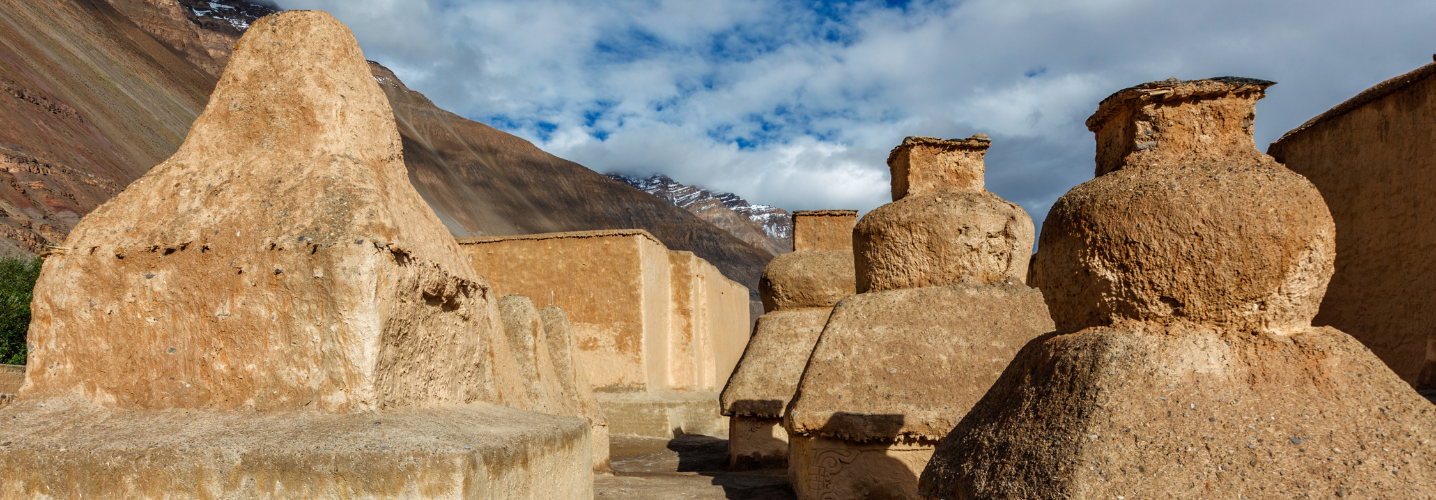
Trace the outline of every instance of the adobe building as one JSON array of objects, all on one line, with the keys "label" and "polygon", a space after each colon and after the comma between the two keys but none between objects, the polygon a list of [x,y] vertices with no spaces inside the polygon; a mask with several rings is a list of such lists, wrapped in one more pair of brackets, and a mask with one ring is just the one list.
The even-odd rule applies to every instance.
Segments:
[{"label": "adobe building", "polygon": [[782,425],[782,413],[794,393],[810,354],[834,306],[843,298],[855,292],[851,236],[858,212],[850,210],[794,211],[794,252],[779,256],[768,264],[760,282],[760,292],[765,312],[758,320],[744,353],[720,397],[723,414],[729,417],[729,448],[730,466],[741,468],[761,467],[786,468],[788,453],[788,436]]},{"label": "adobe building", "polygon": [[1023,285],[1033,241],[1033,223],[1020,207],[985,190],[983,158],[990,142],[983,134],[962,140],[909,137],[890,154],[894,202],[867,213],[853,230],[856,294],[843,299],[835,306],[813,350],[783,419],[789,439],[789,480],[800,499],[845,498],[918,498],[918,478],[938,443],[982,396],[1024,344],[1053,327],[1040,291]]},{"label": "adobe building", "polygon": [[539,303],[561,306],[568,315],[578,351],[576,364],[587,377],[603,409],[612,434],[672,438],[674,431],[724,437],[728,428],[719,411],[717,390],[732,372],[748,339],[749,312],[748,289],[722,275],[717,268],[689,252],[670,250],[644,230],[603,230],[459,239],[459,245],[473,257],[473,268],[500,290],[532,297]]},{"label": "adobe building", "polygon": [[1313,324],[1331,326],[1359,339],[1403,379],[1419,390],[1436,390],[1436,310],[1431,301],[1436,295],[1436,262],[1429,257],[1436,244],[1436,134],[1436,64],[1430,64],[1374,86],[1290,132],[1268,147],[1268,154],[1314,183],[1329,207],[1336,226],[1336,269]]},{"label": "adobe building", "polygon": [[80,221],[59,250],[46,259],[34,293],[27,375],[17,401],[0,413],[0,498],[279,497],[325,498],[390,497],[580,498],[592,496],[592,454],[588,421],[497,406],[532,399],[503,382],[519,357],[505,341],[494,294],[408,180],[392,113],[350,31],[326,13],[291,10],[262,18],[241,38],[209,104],[175,154]]},{"label": "adobe building", "polygon": [[1086,124],[1097,136],[1097,177],[1069,191],[1053,205],[1044,225],[1034,273],[1058,328],[1025,346],[995,385],[942,442],[921,479],[921,492],[937,498],[1273,498],[1278,497],[1427,498],[1436,493],[1436,455],[1430,451],[1436,409],[1354,338],[1334,328],[1311,326],[1334,268],[1335,226],[1314,184],[1256,150],[1251,137],[1256,105],[1272,82],[1228,77],[1205,80],[1152,82],[1118,92],[1104,100]]}]

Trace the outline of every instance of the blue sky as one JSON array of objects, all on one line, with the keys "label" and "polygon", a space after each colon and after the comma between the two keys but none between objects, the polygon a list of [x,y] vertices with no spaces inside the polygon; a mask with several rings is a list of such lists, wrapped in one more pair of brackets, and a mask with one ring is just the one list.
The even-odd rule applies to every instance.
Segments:
[{"label": "blue sky", "polygon": [[1117,0],[852,1],[848,2],[623,0],[614,2],[433,0],[277,0],[282,7],[327,10],[352,28],[366,53],[446,109],[528,139],[545,150],[603,172],[664,173],[680,181],[738,194],[751,201],[793,209],[851,208],[867,211],[890,200],[885,156],[907,135],[963,137],[982,131],[995,139],[986,161],[988,189],[1025,207],[1039,225],[1053,200],[1093,176],[1094,141],[1083,123],[1103,97],[1126,86],[1171,77],[1186,79],[1232,75],[1278,81],[1258,107],[1256,144],[1262,150],[1286,131],[1375,83],[1431,62],[1436,43],[1436,3],[1429,0],[1307,1],[1212,0],[1200,2]]}]

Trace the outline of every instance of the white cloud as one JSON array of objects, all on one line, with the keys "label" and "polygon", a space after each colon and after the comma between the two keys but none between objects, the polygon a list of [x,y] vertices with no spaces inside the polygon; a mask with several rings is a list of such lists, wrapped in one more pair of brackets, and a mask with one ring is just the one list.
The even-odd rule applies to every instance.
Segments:
[{"label": "white cloud", "polygon": [[839,208],[870,209],[888,200],[886,152],[906,135],[965,136],[981,130],[996,139],[988,158],[988,188],[1026,207],[1039,224],[1054,198],[1092,175],[1093,142],[1083,123],[1100,99],[1120,88],[1150,80],[1238,75],[1279,81],[1259,108],[1257,141],[1261,148],[1291,128],[1373,84],[1429,61],[1436,3],[1425,0],[1375,0],[1366,2],[1214,0],[1200,3],[1141,0],[912,2],[894,9],[879,2],[832,3],[821,13],[810,2],[755,1],[624,0],[600,3],[571,0],[508,1],[280,0],[282,7],[326,9],[353,28],[368,56],[393,68],[405,82],[448,109],[523,136],[550,151],[600,171],[667,174],[679,180],[792,209]]}]

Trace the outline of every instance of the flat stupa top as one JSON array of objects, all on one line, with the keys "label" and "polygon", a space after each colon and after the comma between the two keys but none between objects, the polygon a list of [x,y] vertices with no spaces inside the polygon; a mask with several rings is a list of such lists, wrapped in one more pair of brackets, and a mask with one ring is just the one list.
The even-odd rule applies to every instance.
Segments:
[{"label": "flat stupa top", "polygon": [[794,251],[821,250],[839,250],[852,251],[852,230],[857,221],[857,210],[814,210],[812,211],[793,211],[793,233]]},{"label": "flat stupa top", "polygon": [[1030,218],[1022,208],[984,189],[984,155],[991,142],[983,133],[961,140],[944,140],[927,137],[908,137],[892,151],[888,160],[892,173],[893,201],[866,214],[852,230],[857,292],[861,293],[973,282],[986,284],[1025,282],[1035,229]]},{"label": "flat stupa top", "polygon": [[1260,329],[1278,331],[1309,327],[1333,270],[1334,224],[1321,196],[1309,181],[1256,150],[1251,137],[1256,102],[1272,82],[1239,78],[1153,82],[1121,91],[1104,101],[1088,123],[1097,136],[1098,178],[1073,189],[1053,206],[1043,230],[1034,273],[1060,331],[1071,331],[1130,320],[1203,323],[1243,330]]},{"label": "flat stupa top", "polygon": [[984,190],[984,167],[983,158],[992,141],[984,134],[978,133],[967,139],[955,139],[945,140],[932,137],[908,137],[897,147],[892,150],[888,159],[891,175],[892,200],[896,201],[909,196],[918,196],[942,190]]}]

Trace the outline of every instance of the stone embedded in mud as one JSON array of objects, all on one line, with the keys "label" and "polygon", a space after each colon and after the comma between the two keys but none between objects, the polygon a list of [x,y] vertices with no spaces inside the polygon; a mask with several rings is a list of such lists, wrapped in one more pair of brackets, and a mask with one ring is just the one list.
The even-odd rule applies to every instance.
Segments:
[{"label": "stone embedded in mud", "polygon": [[1436,458],[1419,450],[1433,438],[1433,407],[1355,340],[1334,328],[1309,326],[1332,270],[1332,220],[1313,185],[1252,147],[1250,118],[1269,81],[1226,79],[1154,82],[1122,91],[1105,101],[1088,124],[1098,136],[1098,176],[1059,199],[1045,223],[1035,273],[1059,330],[1027,343],[1001,377],[939,446],[920,480],[921,493],[939,498],[1029,498],[1173,496],[1252,497],[1325,494],[1338,490],[1378,498],[1431,497]]},{"label": "stone embedded in mud", "polygon": [[822,250],[839,250],[852,251],[852,230],[857,220],[857,210],[814,210],[793,212],[793,251]]},{"label": "stone embedded in mud", "polygon": [[1033,223],[1022,208],[983,189],[983,158],[991,140],[975,136],[971,139],[946,141],[930,138],[908,138],[888,157],[893,176],[894,202],[867,213],[853,230],[857,292],[862,293],[905,288],[946,285],[975,280],[982,283],[1024,282],[1032,247]]},{"label": "stone embedded in mud", "polygon": [[82,220],[68,238],[63,251],[47,260],[37,286],[30,335],[32,368],[21,396],[74,393],[121,408],[316,409],[333,412],[488,400],[488,288],[463,257],[450,234],[409,183],[392,114],[349,30],[324,13],[284,13],[255,24],[237,46],[227,70],[179,151]]}]

